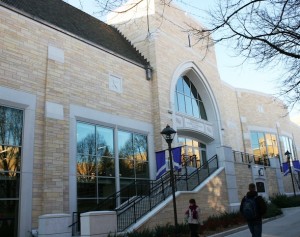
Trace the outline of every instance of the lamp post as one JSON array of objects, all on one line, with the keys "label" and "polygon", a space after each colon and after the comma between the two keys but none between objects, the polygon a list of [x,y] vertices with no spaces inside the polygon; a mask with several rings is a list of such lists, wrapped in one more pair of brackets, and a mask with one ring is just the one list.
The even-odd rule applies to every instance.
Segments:
[{"label": "lamp post", "polygon": [[175,230],[177,230],[178,225],[177,218],[176,199],[175,195],[174,176],[173,165],[173,161],[171,149],[171,144],[176,133],[176,131],[168,125],[161,131],[161,134],[164,138],[168,145],[169,156],[170,160],[170,176],[172,192],[173,202],[174,216]]},{"label": "lamp post", "polygon": [[285,153],[286,157],[287,157],[287,161],[289,169],[290,175],[291,173],[292,184],[293,188],[294,196],[296,196],[294,183],[292,171],[290,161],[290,157],[291,153],[287,150]]}]

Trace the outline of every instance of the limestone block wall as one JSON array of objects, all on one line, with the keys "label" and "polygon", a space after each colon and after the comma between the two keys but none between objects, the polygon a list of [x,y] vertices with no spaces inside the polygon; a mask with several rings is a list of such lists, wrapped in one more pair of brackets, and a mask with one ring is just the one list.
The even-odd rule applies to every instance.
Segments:
[{"label": "limestone block wall", "polygon": [[243,197],[244,197],[248,190],[248,185],[253,182],[252,173],[251,168],[248,168],[248,164],[239,163],[235,163],[235,170],[237,182],[238,197],[240,201],[241,201]]},{"label": "limestone block wall", "polygon": [[[285,193],[292,194],[294,193],[292,178],[290,172],[288,175],[284,176],[283,175],[283,179],[284,189]],[[298,181],[299,179],[296,174],[296,177],[294,175],[293,177],[295,192],[295,193],[299,193],[300,191],[298,184],[296,180],[297,177]]]},{"label": "limestone block wall", "polygon": [[[63,31],[59,31],[1,7],[0,12],[1,31],[0,44],[1,57],[0,82],[1,86],[29,93],[37,96],[35,130],[33,176],[33,203],[32,212],[33,226],[37,226],[38,216],[43,214],[60,213],[69,213],[69,165],[70,157],[69,150],[70,128],[70,105],[76,105],[119,116],[149,123],[152,123],[152,112],[149,108],[152,96],[151,82],[146,80],[144,69],[103,51],[99,47],[87,43]],[[123,83],[122,93],[118,93],[109,89],[109,75],[114,75],[121,78]]]},{"label": "limestone block wall", "polygon": [[[189,205],[189,199],[194,198],[197,204],[201,210],[201,218],[204,220],[210,216],[215,214],[216,215],[223,212],[228,211],[228,201],[227,186],[225,182],[225,174],[224,170],[223,170],[203,187],[199,191],[187,193],[188,192],[180,192],[176,198],[176,202],[178,223],[183,223],[184,219],[184,214],[187,209]],[[172,199],[168,204],[157,213],[146,221],[138,230],[149,229],[155,228],[157,226],[163,226],[167,224],[174,225],[174,215]]]},{"label": "limestone block wall", "polygon": [[266,177],[266,184],[268,188],[268,193],[269,197],[271,197],[279,193],[280,193],[279,188],[279,187],[276,175],[276,171],[275,169],[271,167],[267,167],[265,170]]}]

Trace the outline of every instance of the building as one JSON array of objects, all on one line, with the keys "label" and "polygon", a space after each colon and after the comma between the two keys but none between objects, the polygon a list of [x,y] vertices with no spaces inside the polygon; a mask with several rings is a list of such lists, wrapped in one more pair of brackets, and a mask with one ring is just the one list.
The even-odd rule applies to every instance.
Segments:
[{"label": "building", "polygon": [[[202,165],[217,154],[220,168],[209,181],[202,183],[196,191],[178,194],[178,212],[179,218],[188,198],[192,196],[203,206],[204,216],[220,211],[229,211],[238,207],[239,201],[246,190],[246,184],[253,181],[263,185],[262,192],[266,197],[278,193],[292,193],[290,180],[281,173],[279,165],[286,161],[284,154],[286,150],[290,150],[292,159],[297,160],[300,153],[300,127],[290,121],[281,102],[265,94],[233,88],[220,80],[214,50],[208,50],[200,44],[194,44],[195,39],[182,29],[186,23],[203,26],[176,8],[159,6],[158,1],[147,1],[121,16],[111,14],[108,25],[59,0],[44,1],[32,0],[0,0],[0,36],[0,172],[1,182],[0,194],[1,232],[11,236],[30,236],[32,230],[39,227],[39,217],[48,214],[67,214],[72,216],[74,212],[94,210],[101,201],[133,182],[155,180],[156,174],[155,152],[165,149],[167,145],[159,132],[168,124],[178,132],[173,143],[174,147],[183,145],[182,152],[189,161],[189,168]],[[153,226],[158,223],[168,223],[172,211],[157,211],[140,228]],[[257,178],[257,170],[263,169],[265,173]],[[247,154],[256,155],[248,164]],[[166,202],[167,210],[172,206]]]}]

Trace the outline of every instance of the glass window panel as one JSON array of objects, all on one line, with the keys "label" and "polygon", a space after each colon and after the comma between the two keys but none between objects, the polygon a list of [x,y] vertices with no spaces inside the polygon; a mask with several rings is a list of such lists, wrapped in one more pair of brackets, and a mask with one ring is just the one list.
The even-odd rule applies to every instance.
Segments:
[{"label": "glass window panel", "polygon": [[139,178],[149,178],[149,166],[148,162],[138,161],[136,163],[136,177]]},{"label": "glass window panel", "polygon": [[184,90],[184,94],[190,96],[191,95],[190,84],[190,80],[186,77],[184,77],[183,84]]},{"label": "glass window panel", "polygon": [[0,172],[0,198],[19,198],[19,190],[20,178],[20,174],[18,173],[14,173]]},{"label": "glass window panel", "polygon": [[83,175],[85,176],[78,175],[77,178],[77,197],[80,198],[85,198],[89,197],[92,198],[96,198],[96,177],[94,176],[89,176]]},{"label": "glass window panel", "polygon": [[203,120],[207,120],[207,116],[203,102],[199,101],[199,104],[201,117]]},{"label": "glass window panel", "polygon": [[193,112],[193,116],[197,118],[200,118],[200,112],[199,107],[196,100],[194,99],[192,99],[192,106]]},{"label": "glass window panel", "polygon": [[198,93],[194,85],[193,84],[192,82],[191,84],[191,97],[194,99],[198,99]]},{"label": "glass window panel", "polygon": [[192,103],[192,99],[189,97],[185,96],[186,110],[186,114],[193,116]]},{"label": "glass window panel", "polygon": [[133,159],[133,155],[134,153],[132,143],[132,133],[127,132],[123,131],[118,131],[118,148],[119,156],[120,158]]},{"label": "glass window panel", "polygon": [[[185,144],[185,138],[181,137],[178,137],[178,143],[179,143],[183,145]],[[184,147],[183,146],[183,148],[184,148]]]},{"label": "glass window panel", "polygon": [[96,137],[97,155],[113,156],[114,152],[114,140],[113,129],[109,128],[101,127],[98,126],[96,129]]},{"label": "glass window panel", "polygon": [[251,145],[252,149],[259,149],[259,144],[257,134],[256,132],[251,132]]},{"label": "glass window panel", "polygon": [[181,78],[179,78],[177,82],[176,89],[177,92],[183,93],[184,92],[183,85],[183,79]]},{"label": "glass window panel", "polygon": [[93,199],[78,199],[77,202],[77,207],[78,205],[77,211],[80,212],[87,212],[87,210],[96,210],[98,208],[97,199],[95,198]]},{"label": "glass window panel", "polygon": [[100,177],[102,178],[98,178],[98,197],[100,198],[107,197],[115,193],[116,192],[115,185],[115,179],[113,178],[106,178]]},{"label": "glass window panel", "polygon": [[177,94],[178,100],[178,111],[184,113],[186,112],[185,107],[185,101],[184,97],[185,98],[183,94]]},{"label": "glass window panel", "polygon": [[77,174],[80,175],[87,175],[94,176],[96,175],[96,171],[95,156],[89,155],[78,154],[77,157]]},{"label": "glass window panel", "polygon": [[272,146],[273,145],[272,140],[271,134],[267,134],[269,133],[265,134],[266,142],[266,143],[268,146]]},{"label": "glass window panel", "polygon": [[0,220],[0,230],[1,236],[6,237],[17,237],[18,223],[18,217],[19,201],[17,200],[0,200],[0,212],[1,216]]},{"label": "glass window panel", "polygon": [[114,177],[115,175],[115,160],[113,158],[101,156],[103,157],[99,158],[98,159],[98,176],[105,176]]},{"label": "glass window panel", "polygon": [[0,171],[6,171],[13,172],[9,175],[15,175],[15,172],[19,172],[20,171],[21,161],[21,147],[5,146],[0,146]]},{"label": "glass window panel", "polygon": [[22,142],[23,119],[23,111],[21,110],[0,106],[0,144],[6,145],[21,146]]},{"label": "glass window panel", "polygon": [[119,162],[119,171],[120,177],[134,177],[134,160],[132,159],[120,159]]},{"label": "glass window panel", "polygon": [[92,154],[94,155],[96,150],[95,131],[95,126],[93,125],[82,123],[78,122],[80,123],[77,123],[77,153],[86,154]]},{"label": "glass window panel", "polygon": [[135,158],[138,161],[148,161],[147,146],[147,137],[143,135],[138,134],[134,134],[133,136],[134,138],[133,142]]}]

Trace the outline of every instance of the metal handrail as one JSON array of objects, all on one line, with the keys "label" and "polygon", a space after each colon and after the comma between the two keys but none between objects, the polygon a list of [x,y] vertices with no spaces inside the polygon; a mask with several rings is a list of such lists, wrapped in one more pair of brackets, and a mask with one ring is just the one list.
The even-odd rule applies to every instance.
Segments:
[{"label": "metal handrail", "polygon": [[[117,222],[118,220],[117,229],[120,233],[133,224],[137,222],[140,218],[146,214],[172,194],[171,189],[170,180],[171,182],[170,175],[168,174],[150,188],[148,196],[143,196],[138,199],[134,200],[131,206],[125,206],[122,208],[117,210]],[[210,159],[203,165],[190,174],[182,175],[174,175],[174,178],[176,190],[189,191],[193,190],[195,188],[208,177],[216,170],[218,169],[218,163],[217,154]],[[186,184],[185,188],[181,185],[182,183]]]},{"label": "metal handrail", "polygon": [[256,164],[266,166],[270,166],[270,163],[269,158],[261,156],[259,156],[243,152],[233,150],[233,153],[234,161],[237,162],[249,164],[253,163]]},{"label": "metal handrail", "polygon": [[[170,172],[166,172],[165,174],[161,176],[158,180],[144,180],[143,185],[143,190],[140,190],[140,192],[136,192],[136,196],[131,197],[113,209],[117,212],[117,231],[121,232],[130,226],[135,223],[142,217],[149,212],[172,194],[171,185],[171,181]],[[196,187],[208,177],[216,170],[218,169],[218,162],[217,155],[215,155],[204,164],[191,173],[189,174],[185,173],[184,175],[174,174],[174,182],[176,190],[187,191],[191,191]],[[125,187],[121,190],[108,197],[107,199],[103,200],[102,204],[97,207],[97,209],[102,210],[112,210],[107,208],[104,204],[108,202],[112,199],[117,200],[117,197],[121,197],[122,192],[129,188],[133,185],[138,185],[138,182],[132,182],[131,184]],[[78,220],[75,224],[78,222],[80,224]],[[73,223],[70,227],[74,225]]]}]

